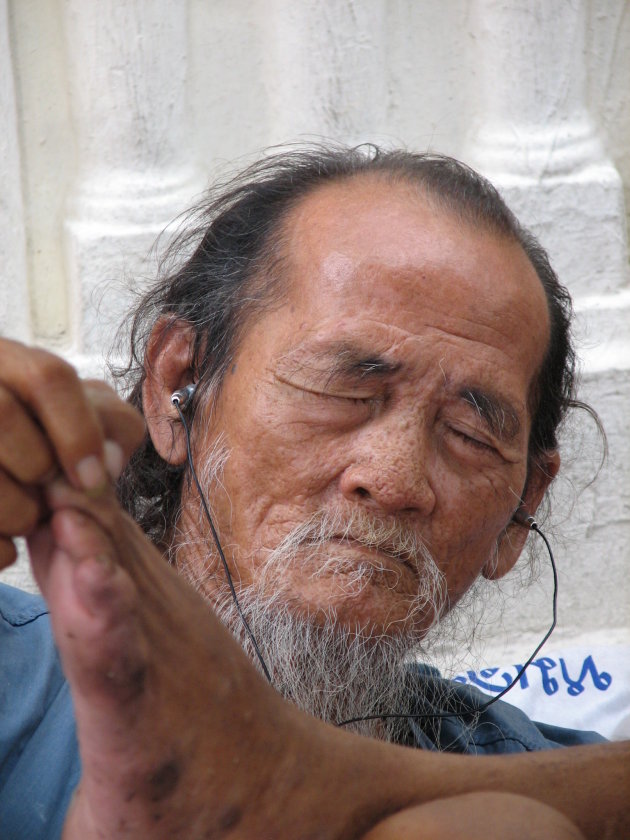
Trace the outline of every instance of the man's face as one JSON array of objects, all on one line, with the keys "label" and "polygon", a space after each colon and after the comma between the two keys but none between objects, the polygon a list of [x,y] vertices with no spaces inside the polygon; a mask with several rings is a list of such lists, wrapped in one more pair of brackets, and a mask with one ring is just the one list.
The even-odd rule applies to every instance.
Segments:
[{"label": "man's face", "polygon": [[[549,327],[544,293],[530,263],[518,245],[469,226],[424,200],[413,189],[369,177],[323,187],[305,198],[289,217],[283,266],[289,293],[281,305],[251,320],[216,404],[208,410],[209,428],[196,442],[198,460],[221,438],[231,452],[220,482],[209,491],[225,550],[242,584],[257,584],[269,553],[294,529],[319,511],[339,514],[343,523],[357,511],[383,526],[397,526],[424,543],[436,561],[453,607],[483,569],[494,562],[497,542],[519,502],[526,480],[529,430],[528,391],[546,350]],[[331,608],[347,625],[362,624],[378,632],[405,626],[410,598],[418,588],[422,562],[384,544],[366,545],[360,534],[339,527],[314,554],[309,543],[298,547],[294,562],[276,570],[286,601],[296,613],[322,614]],[[379,569],[358,592],[349,583],[357,568]],[[187,521],[198,522],[198,500],[190,498]],[[415,628],[426,629],[435,616],[425,614]],[[203,586],[211,598],[214,585],[211,577]],[[342,565],[327,563],[330,558],[342,559]]]}]

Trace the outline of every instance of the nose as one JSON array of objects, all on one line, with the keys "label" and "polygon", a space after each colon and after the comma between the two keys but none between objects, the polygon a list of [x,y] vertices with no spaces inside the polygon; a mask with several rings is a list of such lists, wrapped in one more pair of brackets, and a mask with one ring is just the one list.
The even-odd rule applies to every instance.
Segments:
[{"label": "nose", "polygon": [[436,498],[431,482],[431,454],[429,445],[424,442],[422,429],[417,428],[417,419],[415,424],[410,423],[399,425],[395,428],[384,426],[377,431],[366,432],[349,450],[349,462],[340,477],[339,488],[344,497],[351,501],[359,501],[385,514],[412,514],[426,516],[431,514],[435,506]]}]

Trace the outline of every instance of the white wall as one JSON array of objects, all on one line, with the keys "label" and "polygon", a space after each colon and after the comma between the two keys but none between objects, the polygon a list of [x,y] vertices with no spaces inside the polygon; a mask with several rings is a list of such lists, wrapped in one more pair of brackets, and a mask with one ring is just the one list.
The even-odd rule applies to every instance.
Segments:
[{"label": "white wall", "polygon": [[[625,0],[444,0],[161,0],[0,0],[1,226],[0,331],[59,350],[83,371],[99,371],[116,324],[130,304],[130,278],[151,270],[141,264],[153,237],[228,162],[251,158],[264,146],[302,138],[325,137],[354,141],[370,139],[451,153],[478,165],[495,180],[524,219],[540,235],[577,304],[586,393],[601,414],[608,431],[611,457],[594,485],[582,490],[597,466],[596,442],[587,424],[578,428],[578,444],[567,448],[568,468],[550,524],[561,574],[560,637],[597,633],[606,638],[630,639],[630,434],[630,316],[624,194],[630,187],[630,13]],[[516,596],[505,606],[504,635],[508,645],[529,643],[541,631],[549,613],[549,576],[544,574],[541,584],[526,592],[515,582]],[[2,576],[28,585],[23,566]]]}]

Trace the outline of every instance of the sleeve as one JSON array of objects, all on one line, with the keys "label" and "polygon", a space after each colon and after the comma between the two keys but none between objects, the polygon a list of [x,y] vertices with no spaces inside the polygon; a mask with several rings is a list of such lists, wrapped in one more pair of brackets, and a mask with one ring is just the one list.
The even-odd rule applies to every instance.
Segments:
[{"label": "sleeve", "polygon": [[5,840],[52,840],[61,836],[66,811],[80,775],[80,766],[71,697],[54,644],[45,602],[40,598],[0,584],[0,836]]},{"label": "sleeve", "polygon": [[597,732],[591,731],[566,728],[550,724],[547,724],[536,721],[535,725],[545,739],[548,741],[561,746],[579,746],[583,745],[604,743],[608,740]]}]

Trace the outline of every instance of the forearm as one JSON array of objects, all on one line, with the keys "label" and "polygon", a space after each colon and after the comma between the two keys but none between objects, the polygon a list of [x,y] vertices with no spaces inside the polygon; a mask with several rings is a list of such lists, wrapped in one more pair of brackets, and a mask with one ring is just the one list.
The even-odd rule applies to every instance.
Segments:
[{"label": "forearm", "polygon": [[[365,774],[371,776],[366,797],[367,802],[394,803],[393,812],[432,801],[474,792],[509,793],[524,796],[549,806],[564,814],[589,839],[630,837],[630,742],[570,748],[512,756],[490,757],[458,756],[403,750],[394,751],[373,741],[370,746],[379,756],[357,758]],[[373,774],[366,768],[379,768]]]},{"label": "forearm", "polygon": [[564,814],[579,827],[586,837],[600,840],[630,837],[630,742],[569,748],[547,752],[533,753],[523,756],[506,757],[505,761],[498,759],[489,772],[491,782],[500,790],[520,793],[552,806]]}]

